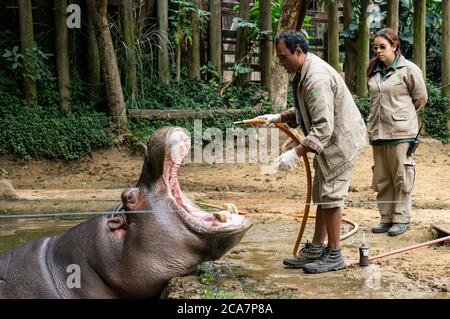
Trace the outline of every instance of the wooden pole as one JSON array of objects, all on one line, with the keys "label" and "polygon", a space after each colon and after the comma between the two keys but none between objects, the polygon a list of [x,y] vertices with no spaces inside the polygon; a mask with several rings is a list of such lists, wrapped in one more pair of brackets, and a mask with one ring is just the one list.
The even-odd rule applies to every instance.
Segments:
[{"label": "wooden pole", "polygon": [[[239,28],[237,32],[237,46],[236,59],[238,63],[242,63],[249,66],[249,59],[245,57],[247,57],[248,53],[247,32],[247,28]],[[248,22],[249,16],[249,0],[239,0],[239,17],[244,20]],[[249,74],[243,74],[239,75],[239,85],[245,86],[249,79]]]},{"label": "wooden pole", "polygon": [[[198,15],[197,11],[191,14],[192,20],[192,42],[188,46],[188,75],[189,79],[197,78],[198,80],[200,77],[200,29]],[[200,0],[196,0],[196,8],[198,11],[201,7],[201,3]]]},{"label": "wooden pole", "polygon": [[166,85],[170,85],[170,67],[169,63],[168,38],[168,0],[157,0],[157,6],[159,29],[159,38],[158,59],[158,63],[159,77],[161,82]]},{"label": "wooden pole", "polygon": [[364,97],[368,94],[367,87],[367,75],[366,75],[369,59],[369,37],[368,14],[367,9],[369,2],[368,0],[361,0],[361,11],[359,28],[358,33],[358,50],[357,73],[357,95],[360,97]]},{"label": "wooden pole", "polygon": [[261,85],[264,90],[270,92],[271,78],[272,55],[273,53],[272,34],[272,13],[270,4],[270,0],[260,0],[260,20],[261,30],[267,31],[269,33],[262,37],[260,44],[261,76]]},{"label": "wooden pole", "polygon": [[328,29],[327,27],[328,33],[328,62],[335,70],[340,71],[339,60],[339,31],[338,8],[338,0],[334,0],[329,2],[328,9]]},{"label": "wooden pole", "polygon": [[387,27],[391,28],[394,32],[398,33],[399,23],[398,24],[399,16],[399,0],[391,0],[387,1]]},{"label": "wooden pole", "polygon": [[413,62],[422,70],[424,78],[426,78],[426,32],[425,28],[426,14],[426,0],[414,0],[414,15],[413,50]]},{"label": "wooden pole", "polygon": [[222,78],[221,57],[222,53],[221,20],[221,0],[209,0],[210,22],[209,26],[210,28],[209,32],[210,50],[210,60],[216,69],[219,75],[219,83]]},{"label": "wooden pole", "polygon": [[[25,58],[24,65],[25,63],[24,73],[32,74],[34,73],[34,69],[30,60],[29,57],[28,51],[33,48],[34,38],[33,28],[32,9],[31,0],[18,0],[19,16],[20,29],[21,51]],[[28,77],[24,77],[23,81],[23,85],[26,99],[28,105],[31,106],[35,105],[37,93],[36,88],[36,84],[34,80]]]},{"label": "wooden pole", "polygon": [[136,64],[135,39],[135,28],[133,14],[133,0],[123,0],[120,5],[120,13],[122,32],[124,42],[125,46],[125,91],[133,97],[133,96],[137,95],[138,87]]}]

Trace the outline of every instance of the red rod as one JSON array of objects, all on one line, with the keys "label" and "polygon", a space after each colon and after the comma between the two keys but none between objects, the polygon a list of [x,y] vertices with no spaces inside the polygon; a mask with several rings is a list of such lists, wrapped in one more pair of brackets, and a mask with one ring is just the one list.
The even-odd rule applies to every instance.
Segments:
[{"label": "red rod", "polygon": [[388,252],[377,255],[370,258],[369,257],[369,261],[375,260],[381,258],[395,254],[415,249],[426,246],[445,241],[450,239],[450,235],[445,237],[444,237],[430,241],[414,245],[411,246],[398,249]]},{"label": "red rod", "polygon": [[[444,237],[430,241],[414,245],[411,246],[398,249],[388,252],[382,253],[378,255],[369,258],[369,261],[371,261],[382,258],[399,253],[416,249],[434,244],[445,241],[450,240],[450,235],[445,237]],[[359,265],[358,264],[360,263],[357,261],[354,262],[350,263],[349,262],[348,267]]]}]

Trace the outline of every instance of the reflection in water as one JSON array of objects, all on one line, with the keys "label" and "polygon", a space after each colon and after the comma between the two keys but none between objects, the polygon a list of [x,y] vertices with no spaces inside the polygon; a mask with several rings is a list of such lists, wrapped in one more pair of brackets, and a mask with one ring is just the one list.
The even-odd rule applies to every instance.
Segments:
[{"label": "reflection in water", "polygon": [[84,221],[85,219],[67,217],[67,218],[56,217],[50,218],[2,218],[0,221],[0,252],[31,241],[45,237],[54,235],[62,232]]}]

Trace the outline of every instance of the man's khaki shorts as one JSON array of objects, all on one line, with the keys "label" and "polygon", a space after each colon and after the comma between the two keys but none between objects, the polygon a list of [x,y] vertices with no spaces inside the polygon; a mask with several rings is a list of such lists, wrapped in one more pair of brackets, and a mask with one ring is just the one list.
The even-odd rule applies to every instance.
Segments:
[{"label": "man's khaki shorts", "polygon": [[316,169],[313,181],[312,196],[314,204],[319,205],[325,209],[341,207],[345,206],[345,198],[347,197],[348,191],[350,185],[351,177],[351,167],[337,176],[333,179],[327,182],[326,183],[320,169]]}]

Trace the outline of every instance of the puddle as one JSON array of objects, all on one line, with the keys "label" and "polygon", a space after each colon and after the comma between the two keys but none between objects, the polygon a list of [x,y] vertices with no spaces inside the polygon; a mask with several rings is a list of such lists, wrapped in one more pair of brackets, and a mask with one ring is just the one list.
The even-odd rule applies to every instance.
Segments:
[{"label": "puddle", "polygon": [[[372,264],[367,267],[346,269],[322,274],[306,274],[300,269],[288,269],[283,267],[281,259],[291,256],[299,225],[295,223],[289,223],[289,219],[281,219],[262,222],[257,221],[242,240],[236,250],[226,255],[224,259],[237,277],[243,277],[250,278],[273,291],[288,289],[303,298],[448,298],[449,294],[432,291],[427,287],[421,287],[414,281],[407,278],[401,273],[394,273],[390,267],[385,268],[377,264]],[[356,257],[360,235],[356,234],[341,243],[347,263],[351,257]],[[312,238],[313,222],[309,220],[303,239]],[[347,231],[351,227],[343,226],[343,232]]]},{"label": "puddle", "polygon": [[0,252],[6,250],[10,249],[18,245],[26,243],[40,238],[54,235],[62,232],[84,221],[85,219],[80,219],[75,216],[69,217],[45,218],[0,218]]}]

